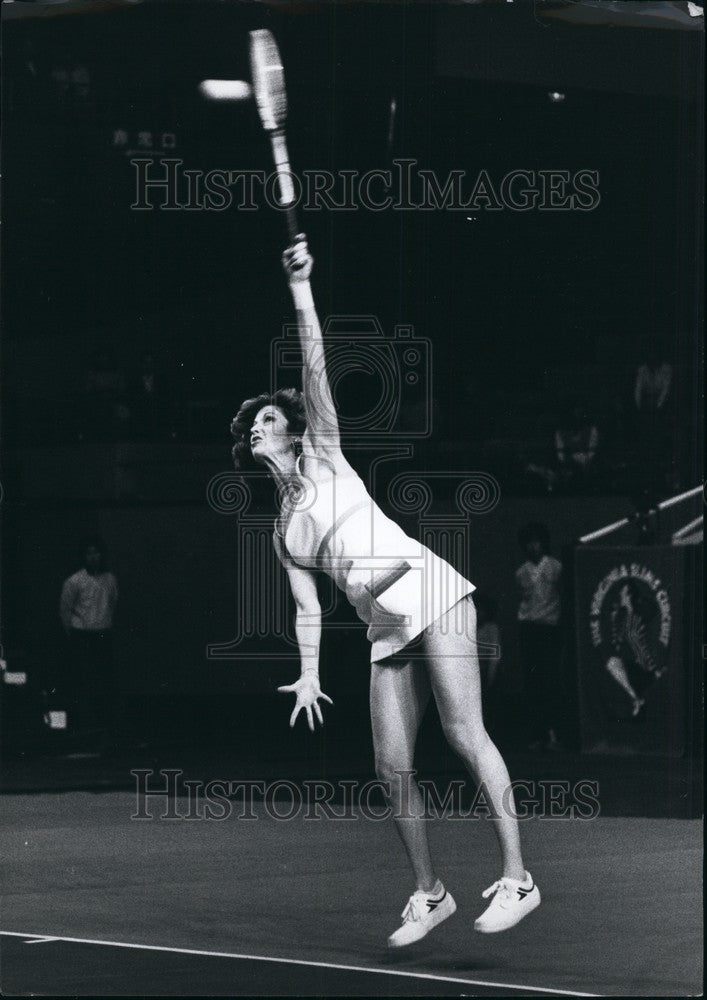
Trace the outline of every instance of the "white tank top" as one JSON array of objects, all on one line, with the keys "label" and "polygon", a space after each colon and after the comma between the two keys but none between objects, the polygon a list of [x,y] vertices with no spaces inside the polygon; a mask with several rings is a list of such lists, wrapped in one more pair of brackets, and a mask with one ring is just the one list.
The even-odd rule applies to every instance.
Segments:
[{"label": "white tank top", "polygon": [[425,629],[476,588],[448,563],[422,544],[411,538],[376,505],[358,474],[329,475],[315,482],[302,474],[297,460],[302,488],[300,495],[286,500],[275,528],[288,558],[301,567],[325,572],[345,594],[362,621],[368,625],[368,638],[372,645],[371,662],[377,661],[398,652]]}]

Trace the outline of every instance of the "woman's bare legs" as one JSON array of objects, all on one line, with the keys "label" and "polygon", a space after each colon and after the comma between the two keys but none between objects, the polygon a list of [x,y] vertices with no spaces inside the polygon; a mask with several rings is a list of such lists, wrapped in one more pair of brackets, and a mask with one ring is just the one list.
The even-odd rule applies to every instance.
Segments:
[{"label": "woman's bare legs", "polygon": [[492,811],[502,856],[503,877],[525,880],[518,825],[508,772],[502,757],[485,730],[482,716],[480,675],[476,645],[476,614],[471,598],[466,598],[426,630],[421,639],[425,658],[396,663],[372,664],[370,702],[377,776],[389,785],[396,826],[408,854],[420,889],[431,890],[436,880],[430,857],[422,798],[415,782],[404,774],[413,770],[415,740],[432,689],[446,738],[479,785],[483,784],[486,799]]},{"label": "woman's bare legs", "polygon": [[397,830],[404,844],[414,872],[418,889],[432,891],[436,882],[430,857],[423,801],[418,787],[412,776],[414,752],[416,738],[430,695],[430,684],[424,660],[373,664],[371,668],[370,704],[376,771],[378,778],[390,788],[389,804],[393,812]]},{"label": "woman's bare legs", "polygon": [[519,831],[507,768],[498,750],[486,732],[482,716],[480,675],[476,642],[476,613],[471,597],[467,597],[429,627],[422,636],[428,671],[444,732],[451,748],[458,754],[479,785],[483,784],[486,798],[493,812],[495,828],[502,855],[503,877],[525,880],[525,871],[521,854]]}]

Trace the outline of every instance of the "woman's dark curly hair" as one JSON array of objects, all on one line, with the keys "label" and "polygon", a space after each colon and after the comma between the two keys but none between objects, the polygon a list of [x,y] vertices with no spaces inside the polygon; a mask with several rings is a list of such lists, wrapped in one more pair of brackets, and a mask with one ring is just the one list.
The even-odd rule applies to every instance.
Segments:
[{"label": "woman's dark curly hair", "polygon": [[242,469],[254,465],[250,444],[250,434],[253,423],[258,413],[263,407],[271,405],[279,407],[286,417],[289,431],[295,434],[303,434],[306,428],[306,419],[304,397],[300,391],[294,388],[278,389],[274,394],[264,393],[244,401],[241,405],[231,424],[231,433],[235,441],[232,451],[232,455],[236,469]]}]

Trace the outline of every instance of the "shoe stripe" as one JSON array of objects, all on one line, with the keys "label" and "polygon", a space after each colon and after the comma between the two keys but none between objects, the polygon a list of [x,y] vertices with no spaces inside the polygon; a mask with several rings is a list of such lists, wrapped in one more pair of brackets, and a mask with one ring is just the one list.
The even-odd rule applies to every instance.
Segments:
[{"label": "shoe stripe", "polygon": [[525,899],[535,888],[534,884],[530,884],[532,885],[528,888],[523,888],[519,886],[517,889],[519,896],[521,900]]},{"label": "shoe stripe", "polygon": [[427,905],[430,911],[434,910],[446,897],[447,893],[446,888],[441,897],[437,900],[428,900]]}]

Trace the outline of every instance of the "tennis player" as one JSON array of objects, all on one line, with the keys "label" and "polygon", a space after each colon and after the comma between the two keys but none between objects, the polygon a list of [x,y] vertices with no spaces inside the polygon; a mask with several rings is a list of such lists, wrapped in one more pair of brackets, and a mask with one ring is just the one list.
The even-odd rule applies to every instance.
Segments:
[{"label": "tennis player", "polygon": [[286,570],[296,608],[295,630],[301,657],[301,677],[278,691],[296,695],[290,726],[304,710],[310,730],[323,721],[321,702],[332,703],[320,687],[318,658],[322,616],[314,575],[321,570],[336,582],[367,626],[371,649],[370,706],[377,776],[388,790],[389,804],[414,873],[416,887],[402,913],[402,923],[387,940],[392,949],[416,942],[456,911],[456,904],[436,874],[431,861],[422,796],[412,776],[415,739],[430,696],[434,695],[446,739],[487,794],[502,858],[502,875],[482,895],[492,900],[473,926],[483,934],[510,929],[540,904],[540,892],[524,866],[509,776],[501,755],[486,732],[482,718],[473,585],[430,550],[414,540],[380,510],[341,450],[336,412],[326,372],[324,345],[309,283],[313,263],[305,238],[300,235],[282,257],[296,311],[303,358],[303,394],[290,388],[244,401],[231,426],[237,468],[250,457],[267,468],[278,487],[281,507],[274,534],[275,549]]}]

